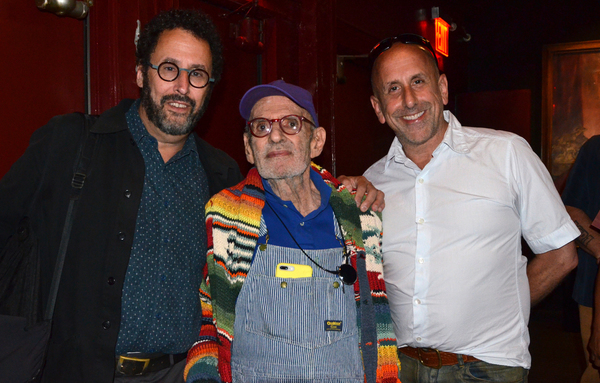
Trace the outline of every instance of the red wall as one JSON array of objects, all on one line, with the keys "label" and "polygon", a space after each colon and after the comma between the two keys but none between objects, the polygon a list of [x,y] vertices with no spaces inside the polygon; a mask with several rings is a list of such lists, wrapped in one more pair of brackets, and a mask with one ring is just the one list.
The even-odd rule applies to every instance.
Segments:
[{"label": "red wall", "polygon": [[83,22],[74,19],[60,18],[52,14],[40,11],[35,7],[35,1],[23,0],[1,0],[0,5],[0,52],[3,52],[2,65],[2,92],[0,92],[0,120],[2,124],[0,128],[0,177],[2,177],[25,150],[32,132],[44,124],[54,115],[77,111],[84,112],[84,75]]}]

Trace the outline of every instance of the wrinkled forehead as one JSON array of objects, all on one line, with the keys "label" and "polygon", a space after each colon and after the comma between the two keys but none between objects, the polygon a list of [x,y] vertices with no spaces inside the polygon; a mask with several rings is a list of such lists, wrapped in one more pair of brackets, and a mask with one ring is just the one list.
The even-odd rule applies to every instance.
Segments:
[{"label": "wrinkled forehead", "polygon": [[309,119],[312,121],[310,114],[307,110],[301,107],[289,98],[285,96],[276,95],[261,98],[253,105],[250,115],[250,119],[261,118],[265,118],[274,119],[289,115],[298,115]]},{"label": "wrinkled forehead", "polygon": [[437,74],[437,65],[430,53],[424,48],[414,44],[406,44],[398,42],[381,54],[375,61],[373,69],[373,74],[380,74],[391,68],[400,66],[422,71],[431,71]]}]

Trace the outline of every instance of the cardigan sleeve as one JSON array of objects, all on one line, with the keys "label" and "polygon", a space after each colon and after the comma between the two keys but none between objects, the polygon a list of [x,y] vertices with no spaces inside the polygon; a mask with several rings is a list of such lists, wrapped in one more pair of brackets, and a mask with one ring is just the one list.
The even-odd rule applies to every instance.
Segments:
[{"label": "cardigan sleeve", "polygon": [[212,307],[209,290],[209,286],[205,279],[202,284],[200,290],[200,295],[202,310],[202,324],[199,336],[199,340],[195,343],[188,353],[184,376],[186,383],[201,382],[221,382],[218,370],[218,344],[217,331],[212,318]]},{"label": "cardigan sleeve", "polygon": [[199,294],[202,311],[202,322],[198,340],[188,352],[186,366],[184,372],[184,379],[186,383],[201,382],[221,382],[220,376],[218,371],[219,351],[219,343],[216,326],[213,317],[213,308],[210,290],[210,281],[209,274],[214,262],[212,247],[212,219],[208,218],[206,223],[208,240],[208,244],[207,261],[204,267],[203,280],[200,287]]}]

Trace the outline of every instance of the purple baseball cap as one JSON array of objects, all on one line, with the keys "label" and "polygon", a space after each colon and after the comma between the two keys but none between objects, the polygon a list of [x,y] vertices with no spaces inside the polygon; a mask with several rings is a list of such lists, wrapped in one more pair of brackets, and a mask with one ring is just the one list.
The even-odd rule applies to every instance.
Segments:
[{"label": "purple baseball cap", "polygon": [[270,83],[256,86],[247,91],[240,101],[239,110],[242,117],[248,122],[253,107],[261,98],[272,96],[285,96],[304,109],[308,111],[312,118],[315,126],[319,126],[318,120],[311,93],[304,89],[295,85],[289,84],[282,80],[277,80]]}]

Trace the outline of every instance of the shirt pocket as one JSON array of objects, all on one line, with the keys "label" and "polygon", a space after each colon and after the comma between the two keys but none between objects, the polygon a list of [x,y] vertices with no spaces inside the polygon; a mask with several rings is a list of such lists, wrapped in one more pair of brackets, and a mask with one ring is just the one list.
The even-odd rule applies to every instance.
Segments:
[{"label": "shirt pocket", "polygon": [[[278,341],[284,342],[309,349],[313,349],[330,345],[340,340],[357,334],[356,315],[356,306],[352,287],[347,286],[344,294],[341,282],[334,278],[279,278],[261,275],[255,275],[248,288],[245,322],[246,331]],[[326,332],[326,326],[331,330]]]}]

